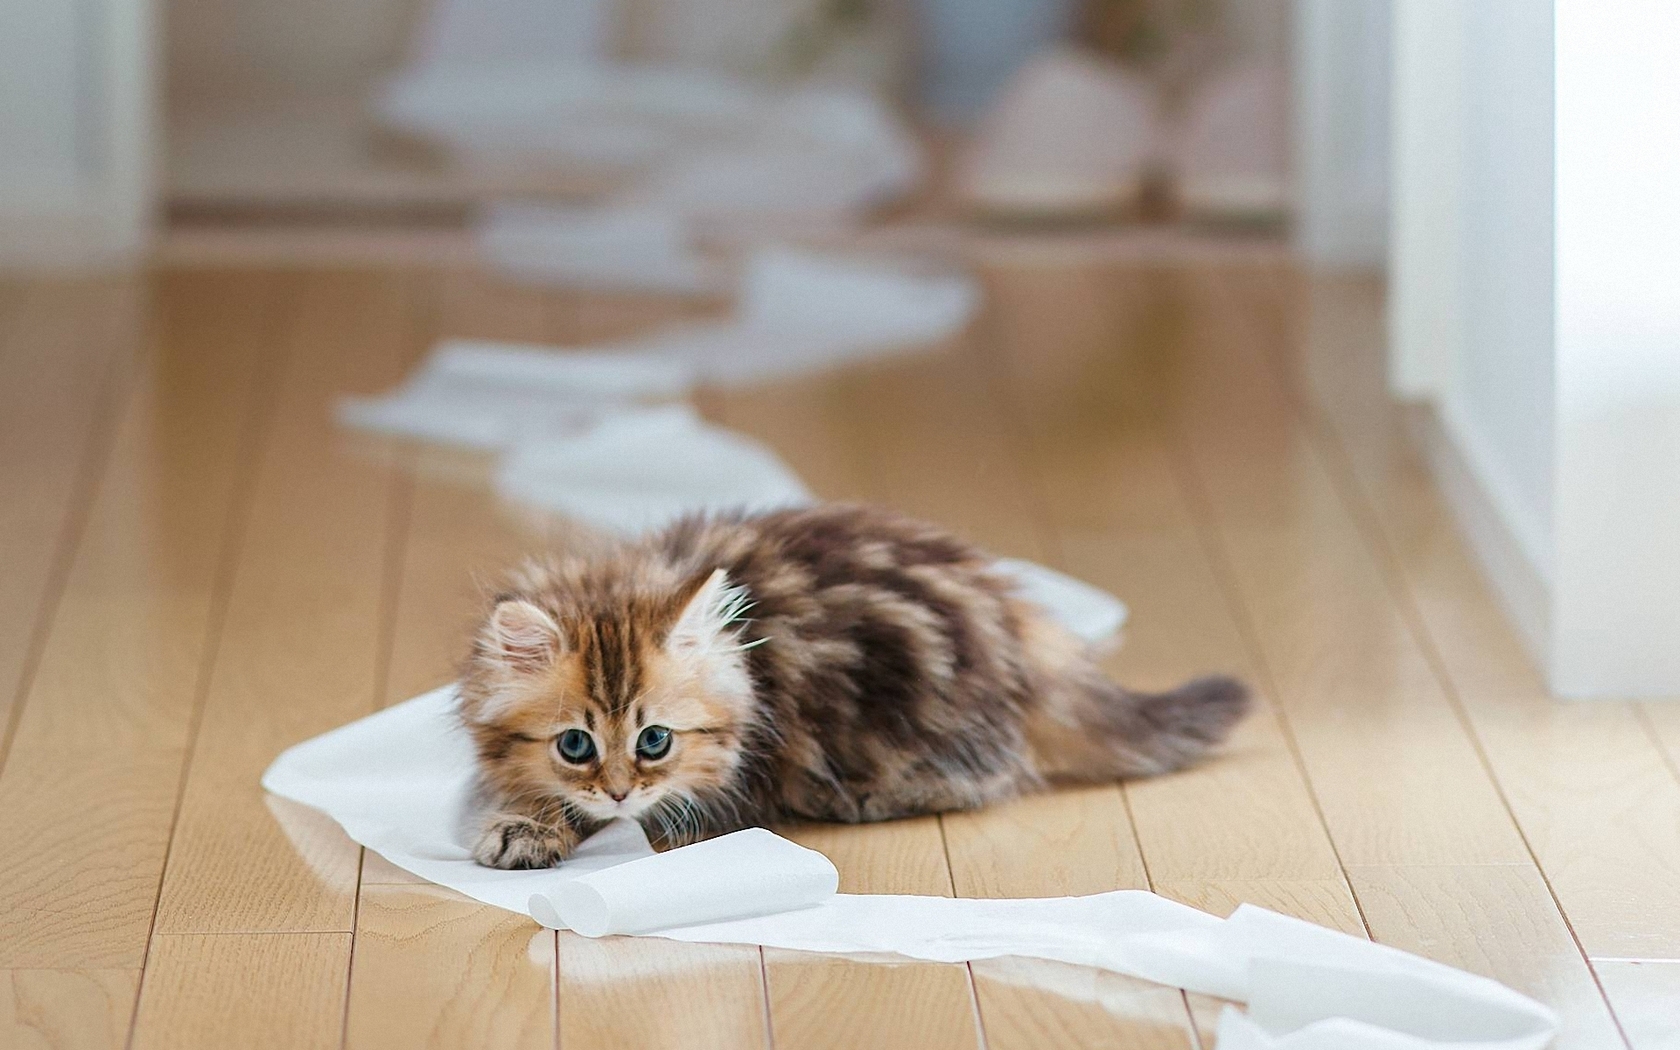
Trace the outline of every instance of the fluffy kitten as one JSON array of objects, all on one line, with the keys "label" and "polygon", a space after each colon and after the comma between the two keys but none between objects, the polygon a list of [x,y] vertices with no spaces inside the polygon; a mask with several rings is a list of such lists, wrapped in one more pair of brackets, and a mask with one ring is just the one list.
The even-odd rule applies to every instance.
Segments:
[{"label": "fluffy kitten", "polygon": [[940,529],[871,508],[831,506],[750,516],[694,517],[601,556],[528,565],[487,614],[462,677],[461,716],[477,744],[484,815],[474,857],[500,869],[545,867],[564,859],[582,838],[613,817],[634,817],[660,849],[753,825],[800,819],[861,822],[975,807],[1058,782],[1104,781],[1176,770],[1217,744],[1248,706],[1247,692],[1233,679],[1207,677],[1160,696],[1131,693],[1107,680],[1075,638],[1017,596],[986,555]]}]

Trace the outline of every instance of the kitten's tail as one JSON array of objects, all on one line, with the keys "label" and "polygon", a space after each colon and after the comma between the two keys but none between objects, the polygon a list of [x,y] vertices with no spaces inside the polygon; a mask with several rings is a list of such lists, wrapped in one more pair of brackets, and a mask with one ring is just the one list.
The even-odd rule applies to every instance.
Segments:
[{"label": "kitten's tail", "polygon": [[1053,782],[1097,782],[1159,774],[1179,769],[1197,760],[1222,741],[1250,707],[1250,692],[1241,682],[1223,675],[1198,678],[1168,692],[1155,694],[1135,693],[1102,678],[1085,682],[1056,695],[1027,725],[1040,775]]}]

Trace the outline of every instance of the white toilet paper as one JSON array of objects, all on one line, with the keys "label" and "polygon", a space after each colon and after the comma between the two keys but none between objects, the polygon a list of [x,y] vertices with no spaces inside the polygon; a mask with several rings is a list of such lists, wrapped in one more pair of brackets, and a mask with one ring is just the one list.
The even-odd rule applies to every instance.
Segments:
[{"label": "white toilet paper", "polygon": [[637,824],[616,821],[588,840],[558,869],[501,872],[474,864],[464,823],[473,774],[472,746],[453,718],[454,690],[446,687],[295,746],[280,756],[263,777],[267,790],[331,814],[353,838],[406,870],[480,900],[588,934],[640,933],[689,942],[753,944],[819,952],[888,953],[931,961],[956,962],[1012,955],[1096,967],[1249,1004],[1247,1015],[1228,1008],[1220,1023],[1220,1050],[1540,1050],[1551,1042],[1558,1020],[1546,1007],[1488,979],[1248,905],[1223,920],[1145,891],[1119,891],[1082,897],[999,900],[833,893],[838,878],[827,860],[761,828],[655,855]]},{"label": "white toilet paper", "polygon": [[1117,644],[1119,632],[1129,614],[1126,606],[1113,596],[1085,582],[1039,564],[1019,559],[1001,558],[994,563],[997,569],[1015,580],[1018,595],[1050,612],[1063,626],[1092,646],[1101,649]]},{"label": "white toilet paper", "polygon": [[821,904],[837,892],[839,872],[826,857],[761,828],[754,827],[657,856],[644,858],[558,884],[551,891],[534,893],[528,903],[532,916],[547,926],[570,929],[591,938],[614,934],[632,934],[788,912]]},{"label": "white toilet paper", "polygon": [[478,448],[508,448],[526,440],[577,433],[609,413],[637,403],[684,396],[696,382],[744,386],[822,370],[935,342],[960,330],[978,307],[978,286],[967,276],[918,274],[887,264],[776,249],[758,252],[746,267],[736,317],[725,321],[679,324],[646,336],[593,347],[563,348],[464,340],[444,341],[407,382],[384,395],[343,399],[338,418],[348,426]]},{"label": "white toilet paper", "polygon": [[527,281],[596,290],[622,289],[683,294],[723,293],[729,290],[729,274],[695,247],[685,223],[671,213],[637,207],[591,207],[498,203],[485,208],[477,219],[475,229],[479,253],[490,266]]},{"label": "white toilet paper", "polygon": [[663,526],[694,511],[750,510],[759,511],[809,504],[813,499],[798,477],[768,448],[746,436],[703,421],[689,406],[680,404],[615,412],[579,433],[524,441],[505,457],[496,475],[496,489],[505,497],[560,513],[589,525],[623,535],[634,535]]},{"label": "white toilet paper", "polygon": [[680,361],[654,355],[600,351],[557,352],[549,347],[478,340],[448,340],[439,344],[418,371],[396,390],[378,396],[342,398],[337,417],[344,424],[361,429],[486,450],[504,449],[553,436],[582,434],[609,416],[637,403],[685,396],[693,382],[692,368]]}]

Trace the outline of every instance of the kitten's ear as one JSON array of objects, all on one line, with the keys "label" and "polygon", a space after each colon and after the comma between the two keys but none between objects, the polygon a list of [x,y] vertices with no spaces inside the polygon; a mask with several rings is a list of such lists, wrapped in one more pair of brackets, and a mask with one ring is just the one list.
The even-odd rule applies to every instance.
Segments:
[{"label": "kitten's ear", "polygon": [[720,568],[710,574],[688,600],[671,631],[667,645],[672,650],[701,650],[709,648],[737,622],[751,603],[746,588],[732,585],[725,570]]},{"label": "kitten's ear", "polygon": [[491,614],[481,634],[481,641],[488,655],[511,670],[525,672],[535,671],[549,666],[559,651],[561,644],[559,627],[551,616],[540,607],[524,599],[508,598],[500,601]]}]

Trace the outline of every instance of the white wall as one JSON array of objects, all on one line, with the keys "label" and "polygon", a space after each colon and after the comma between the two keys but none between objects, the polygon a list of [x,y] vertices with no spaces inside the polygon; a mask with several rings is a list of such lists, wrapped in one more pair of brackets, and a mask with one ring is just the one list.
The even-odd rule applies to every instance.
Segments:
[{"label": "white wall", "polygon": [[1391,136],[1388,325],[1391,351],[1388,362],[1390,386],[1404,398],[1434,398],[1453,383],[1463,324],[1461,279],[1461,188],[1466,66],[1465,6],[1454,0],[1396,0],[1393,10],[1390,116]]},{"label": "white wall", "polygon": [[85,58],[79,32],[77,7],[71,3],[34,2],[0,4],[0,184],[10,188],[12,208],[38,210],[62,208],[82,178],[80,137],[86,132],[77,104],[78,78]]},{"label": "white wall", "polygon": [[1536,0],[1480,0],[1462,9],[1460,160],[1458,294],[1455,302],[1461,321],[1457,360],[1439,393],[1444,417],[1543,581],[1552,573],[1554,359],[1545,349],[1552,346],[1553,222],[1552,12]]},{"label": "white wall", "polygon": [[1556,239],[1557,490],[1554,685],[1563,694],[1680,695],[1680,290],[1680,58],[1680,7],[1671,0],[1558,0]]},{"label": "white wall", "polygon": [[1398,0],[1395,40],[1395,168],[1389,376],[1397,393],[1434,399],[1444,433],[1431,454],[1455,513],[1558,694],[1565,696],[1680,695],[1680,372],[1680,201],[1680,66],[1669,52],[1680,33],[1680,9],[1664,0],[1557,0],[1555,6],[1529,0]]},{"label": "white wall", "polygon": [[153,183],[152,130],[155,125],[150,8],[147,0],[9,0],[0,6],[0,265],[60,265],[99,264],[131,258],[144,249],[150,221]]},{"label": "white wall", "polygon": [[1391,0],[1297,0],[1294,12],[1295,240],[1298,253],[1311,265],[1328,268],[1380,268],[1385,262],[1388,230],[1389,162],[1389,85]]}]

